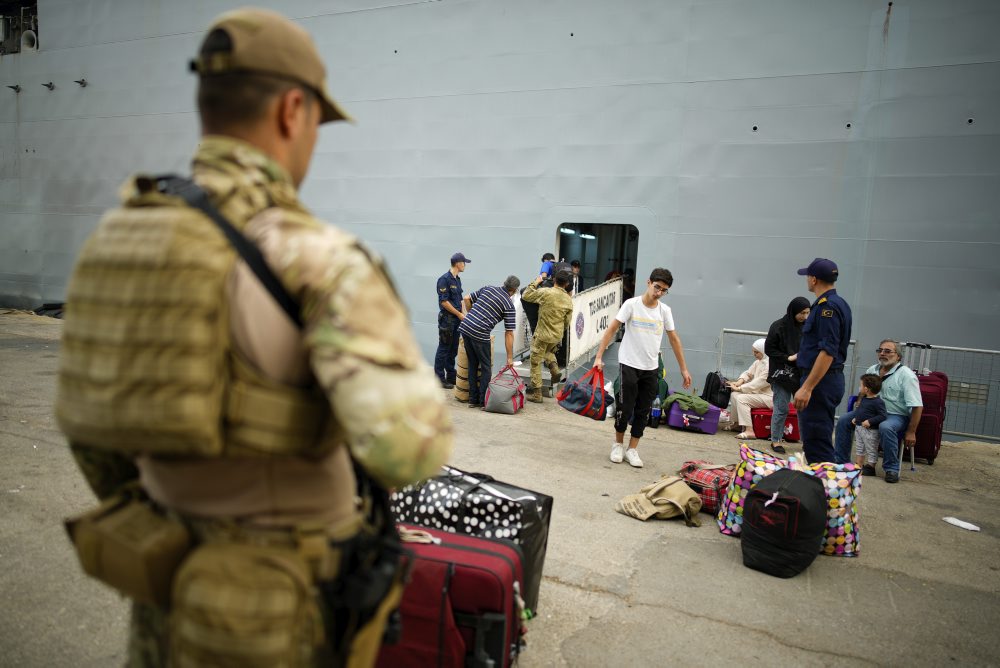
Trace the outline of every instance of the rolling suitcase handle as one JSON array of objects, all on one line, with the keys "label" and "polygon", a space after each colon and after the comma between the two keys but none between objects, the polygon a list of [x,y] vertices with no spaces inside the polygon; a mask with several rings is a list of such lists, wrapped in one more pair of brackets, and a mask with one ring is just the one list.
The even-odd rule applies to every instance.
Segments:
[{"label": "rolling suitcase handle", "polygon": [[[918,375],[925,375],[930,372],[930,367],[929,369],[931,345],[926,343],[914,342],[903,342],[904,349],[901,362],[911,369]],[[914,366],[914,358],[918,356]],[[919,353],[915,352],[919,349]]]}]

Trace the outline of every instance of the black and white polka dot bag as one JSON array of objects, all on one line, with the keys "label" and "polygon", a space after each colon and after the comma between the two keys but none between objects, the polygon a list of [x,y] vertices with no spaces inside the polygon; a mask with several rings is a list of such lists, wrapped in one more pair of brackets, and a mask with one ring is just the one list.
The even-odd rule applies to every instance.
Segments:
[{"label": "black and white polka dot bag", "polygon": [[487,483],[477,480],[471,484],[454,476],[440,476],[416,485],[407,486],[394,493],[391,500],[391,507],[396,516],[396,521],[481,537],[507,539],[520,544],[524,510],[518,503]]},{"label": "black and white polka dot bag", "polygon": [[508,540],[520,545],[524,556],[525,591],[524,596],[527,606],[532,610],[536,609],[545,555],[553,501],[552,497],[497,480],[484,474],[466,472],[445,465],[440,474],[421,483],[400,488],[390,497],[390,506],[397,522],[486,538]]}]

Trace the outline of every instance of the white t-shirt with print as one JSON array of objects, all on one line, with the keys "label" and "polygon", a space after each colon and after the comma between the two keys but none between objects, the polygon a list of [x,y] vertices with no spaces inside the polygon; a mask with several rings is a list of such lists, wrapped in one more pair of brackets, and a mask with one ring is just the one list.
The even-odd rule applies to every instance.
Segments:
[{"label": "white t-shirt with print", "polygon": [[674,331],[675,327],[670,307],[660,302],[651,308],[644,306],[641,295],[624,301],[624,303],[615,318],[624,325],[625,334],[619,349],[618,362],[640,370],[654,370],[658,368],[658,359],[664,331]]}]

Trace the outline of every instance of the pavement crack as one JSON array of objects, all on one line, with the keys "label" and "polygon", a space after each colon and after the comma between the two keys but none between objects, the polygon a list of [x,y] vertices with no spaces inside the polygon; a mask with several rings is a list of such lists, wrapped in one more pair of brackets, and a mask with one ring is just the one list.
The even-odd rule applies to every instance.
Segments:
[{"label": "pavement crack", "polygon": [[601,594],[610,596],[624,603],[631,605],[631,598],[626,595],[596,586],[589,586],[563,579],[557,576],[543,575],[544,581],[547,581],[583,592]]},{"label": "pavement crack", "polygon": [[767,629],[763,629],[737,622],[692,612],[666,604],[631,603],[632,607],[639,607],[668,610],[686,618],[692,618],[717,623],[743,631],[763,635],[777,644],[790,649],[806,652],[834,659],[834,663],[841,663],[845,660],[853,660],[863,664],[874,665],[880,665],[868,656],[850,654],[842,650],[834,652],[805,646],[789,642],[785,636],[781,636]]}]

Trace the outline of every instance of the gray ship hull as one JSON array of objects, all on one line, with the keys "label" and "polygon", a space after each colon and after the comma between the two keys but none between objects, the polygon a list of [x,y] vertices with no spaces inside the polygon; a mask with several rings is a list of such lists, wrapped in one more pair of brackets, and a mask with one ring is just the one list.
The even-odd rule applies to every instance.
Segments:
[{"label": "gray ship hull", "polygon": [[[330,68],[330,89],[359,122],[324,129],[302,197],[317,215],[368,240],[388,261],[428,358],[436,342],[434,283],[458,249],[474,260],[463,277],[467,288],[535,274],[542,251],[556,250],[563,224],[633,225],[638,233],[636,268],[640,285],[654,266],[667,266],[676,276],[669,302],[696,378],[713,367],[721,328],[765,329],[805,287],[794,271],[816,256],[833,257],[842,269],[838,288],[855,309],[854,338],[868,351],[884,336],[995,350],[1000,326],[1000,39],[1000,4],[988,0],[885,2],[582,0],[555,2],[442,1],[387,4],[366,0],[332,3],[303,0],[274,4],[312,32]],[[62,300],[75,253],[132,171],[183,172],[198,136],[193,79],[185,66],[210,18],[232,3],[39,0],[37,51],[0,56],[0,304],[30,308]],[[611,260],[602,248],[591,248],[588,269],[597,279]]]}]

